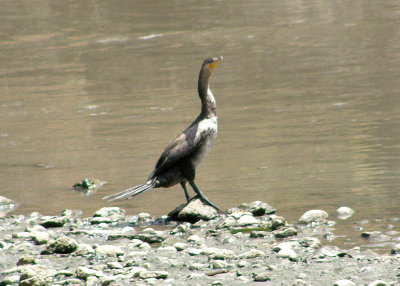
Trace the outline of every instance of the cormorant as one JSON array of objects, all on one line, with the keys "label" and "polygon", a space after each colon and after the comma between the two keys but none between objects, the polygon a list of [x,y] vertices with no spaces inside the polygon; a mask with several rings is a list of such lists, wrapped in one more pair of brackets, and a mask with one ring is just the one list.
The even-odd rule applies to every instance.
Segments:
[{"label": "cormorant", "polygon": [[173,140],[165,149],[158,160],[153,171],[145,184],[136,186],[115,194],[103,198],[110,201],[133,197],[150,189],[162,187],[167,188],[180,183],[184,191],[188,203],[191,199],[186,188],[187,181],[198,197],[205,202],[219,211],[222,211],[199,190],[194,181],[195,177],[195,169],[208,152],[217,135],[217,126],[216,103],[215,99],[209,87],[208,81],[214,69],[222,61],[223,57],[208,58],[204,60],[199,74],[198,85],[198,92],[201,102],[201,113],[192,123],[192,124]]}]

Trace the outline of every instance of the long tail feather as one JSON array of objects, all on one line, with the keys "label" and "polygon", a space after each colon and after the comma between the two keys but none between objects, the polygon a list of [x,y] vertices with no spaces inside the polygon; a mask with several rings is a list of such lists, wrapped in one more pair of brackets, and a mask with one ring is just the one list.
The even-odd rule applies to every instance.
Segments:
[{"label": "long tail feather", "polygon": [[151,189],[154,187],[154,183],[150,182],[152,183],[148,183],[141,185],[133,187],[115,194],[110,195],[103,198],[104,200],[111,201],[123,199],[127,198],[131,198],[135,196],[139,195],[139,194]]}]

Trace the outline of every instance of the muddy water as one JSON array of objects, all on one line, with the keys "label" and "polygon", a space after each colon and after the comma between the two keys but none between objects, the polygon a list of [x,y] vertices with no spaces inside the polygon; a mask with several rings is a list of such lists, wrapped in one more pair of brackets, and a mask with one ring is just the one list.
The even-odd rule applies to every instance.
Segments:
[{"label": "muddy water", "polygon": [[[65,209],[83,209],[89,215],[106,204],[101,197],[144,182],[165,145],[197,116],[200,106],[196,91],[196,81],[201,62],[205,57],[224,55],[224,61],[214,73],[211,84],[218,103],[219,136],[212,150],[197,172],[197,184],[216,204],[225,209],[245,201],[260,200],[268,202],[289,220],[295,220],[307,209],[321,208],[331,213],[343,204],[358,211],[352,221],[338,224],[338,233],[356,238],[360,235],[352,230],[352,224],[362,219],[370,220],[365,230],[375,230],[400,217],[400,79],[400,5],[398,1],[305,1],[61,1],[3,2],[0,9],[0,194],[21,203],[16,213],[36,211],[51,215]],[[131,214],[144,211],[157,215],[163,215],[185,200],[180,187],[151,191],[133,200],[113,203],[124,208]],[[107,180],[108,184],[91,197],[71,191],[72,184],[86,177]]]}]

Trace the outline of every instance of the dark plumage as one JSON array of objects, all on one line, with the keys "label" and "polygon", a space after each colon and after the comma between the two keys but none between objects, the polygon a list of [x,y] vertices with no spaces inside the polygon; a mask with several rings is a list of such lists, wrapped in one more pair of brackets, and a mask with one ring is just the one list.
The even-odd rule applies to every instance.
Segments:
[{"label": "dark plumage", "polygon": [[154,169],[150,175],[146,183],[103,198],[109,201],[133,197],[152,188],[170,187],[180,183],[184,190],[187,201],[191,200],[186,187],[187,181],[199,198],[216,209],[220,210],[217,206],[208,199],[197,187],[194,182],[195,176],[195,169],[208,152],[217,135],[217,127],[216,104],[214,96],[209,88],[208,81],[212,72],[222,60],[222,56],[217,58],[209,58],[204,61],[201,67],[198,82],[198,91],[202,106],[200,115],[193,121],[191,125],[187,128],[179,135],[166,147],[158,160]]}]

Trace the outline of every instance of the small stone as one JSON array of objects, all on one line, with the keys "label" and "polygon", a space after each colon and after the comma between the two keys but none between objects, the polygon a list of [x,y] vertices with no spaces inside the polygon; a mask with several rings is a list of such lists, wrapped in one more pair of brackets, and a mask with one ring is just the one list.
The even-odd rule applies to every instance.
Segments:
[{"label": "small stone", "polygon": [[177,252],[177,249],[175,247],[171,246],[168,246],[164,247],[160,247],[156,250],[160,253],[163,254],[172,254]]},{"label": "small stone", "polygon": [[168,277],[169,275],[169,273],[165,271],[142,271],[141,273],[140,271],[139,277],[143,279],[155,278],[158,279],[164,279]]},{"label": "small stone", "polygon": [[39,221],[39,224],[44,227],[46,228],[50,228],[61,227],[65,224],[65,217],[51,216],[42,216]]},{"label": "small stone", "polygon": [[340,219],[344,220],[350,218],[355,212],[354,210],[348,207],[344,206],[339,208],[338,208],[335,213],[335,216],[339,218]]},{"label": "small stone", "polygon": [[197,235],[192,235],[190,236],[189,236],[187,240],[188,242],[192,242],[197,244],[201,244],[205,242],[205,239],[200,237]]},{"label": "small stone", "polygon": [[250,264],[249,262],[245,260],[242,260],[237,263],[237,267],[242,268],[249,266]]},{"label": "small stone", "polygon": [[304,281],[300,279],[296,279],[292,285],[293,286],[307,286],[310,284],[308,284]]},{"label": "small stone", "polygon": [[121,263],[114,261],[110,262],[107,262],[106,264],[109,269],[123,269],[123,265]]},{"label": "small stone", "polygon": [[259,201],[256,201],[249,203],[249,211],[255,216],[261,216],[265,214],[271,214],[275,213],[276,209],[275,209],[267,203]]},{"label": "small stone", "polygon": [[162,231],[157,231],[151,228],[148,228],[144,230],[143,229],[142,233],[138,234],[137,238],[144,242],[150,243],[160,243],[166,239],[167,237],[168,239],[168,234]]},{"label": "small stone", "polygon": [[396,243],[398,244],[393,245],[391,250],[391,254],[399,254],[400,252],[400,243]]},{"label": "small stone", "polygon": [[206,265],[201,263],[195,262],[193,263],[191,263],[188,267],[189,270],[201,270],[205,268],[206,266]]},{"label": "small stone", "polygon": [[221,269],[226,268],[230,265],[225,261],[221,260],[215,260],[213,263],[213,269]]},{"label": "small stone", "polygon": [[251,215],[243,215],[238,219],[237,224],[239,226],[247,226],[260,223],[260,221],[253,216]]},{"label": "small stone", "polygon": [[91,245],[87,244],[79,244],[78,248],[77,249],[74,253],[75,256],[86,256],[91,255],[95,253],[95,251]]},{"label": "small stone", "polygon": [[387,242],[392,240],[392,238],[388,235],[384,234],[379,231],[372,231],[370,232],[363,232],[361,235],[362,238],[367,239],[370,241],[377,242]]},{"label": "small stone", "polygon": [[249,258],[247,259],[252,258],[261,257],[265,256],[265,253],[263,251],[255,249],[251,249],[251,250],[242,254],[237,257],[242,258]]},{"label": "small stone", "polygon": [[173,247],[174,247],[179,251],[181,251],[187,248],[187,244],[186,243],[178,242],[174,244]]},{"label": "small stone", "polygon": [[40,245],[45,244],[50,240],[50,234],[47,232],[41,231],[37,231],[32,234],[32,238],[36,245]]},{"label": "small stone", "polygon": [[6,215],[9,212],[13,210],[17,207],[17,204],[13,201],[12,200],[2,196],[0,196],[0,217],[2,217]]},{"label": "small stone", "polygon": [[113,221],[117,221],[122,220],[125,218],[126,212],[125,210],[118,207],[103,207],[94,213],[93,217],[106,217]]},{"label": "small stone", "polygon": [[322,210],[315,209],[317,210],[310,210],[304,213],[299,219],[299,223],[302,223],[307,224],[311,222],[313,222],[320,219],[325,219],[328,217],[328,213]]},{"label": "small stone", "polygon": [[91,269],[83,266],[81,266],[77,268],[76,273],[78,278],[83,279],[87,279],[87,277],[92,276],[98,277],[99,278],[104,276],[103,272],[102,272],[98,270]]},{"label": "small stone", "polygon": [[297,235],[297,230],[293,227],[288,227],[281,230],[275,230],[274,232],[274,236],[277,238],[284,238]]},{"label": "small stone", "polygon": [[26,255],[22,257],[18,260],[17,265],[17,266],[31,264],[36,264],[36,261],[34,257],[30,255]]},{"label": "small stone", "polygon": [[91,218],[91,224],[94,225],[107,224],[111,224],[113,221],[108,217],[95,217]]},{"label": "small stone", "polygon": [[296,261],[298,257],[297,253],[292,249],[288,248],[283,248],[285,249],[281,249],[278,253],[277,256],[283,258],[287,258],[292,261]]},{"label": "small stone", "polygon": [[54,241],[48,243],[45,249],[46,250],[43,250],[41,254],[54,254],[52,253],[59,254],[68,254],[73,252],[78,248],[78,244],[77,243],[74,239],[67,237],[62,237],[58,238]]},{"label": "small stone", "polygon": [[269,273],[267,272],[261,272],[259,273],[253,273],[253,280],[256,282],[262,282],[269,281],[270,279]]},{"label": "small stone", "polygon": [[355,286],[356,284],[350,280],[339,280],[335,282],[334,285],[335,286]]},{"label": "small stone", "polygon": [[382,280],[378,280],[374,281],[367,285],[370,286],[388,286],[389,284]]},{"label": "small stone", "polygon": [[186,250],[189,255],[192,256],[196,256],[201,254],[204,252],[200,249],[196,248],[187,248]]},{"label": "small stone", "polygon": [[111,257],[117,257],[123,255],[124,255],[125,252],[120,248],[116,246],[112,245],[97,245],[95,249],[96,253],[99,254]]}]

